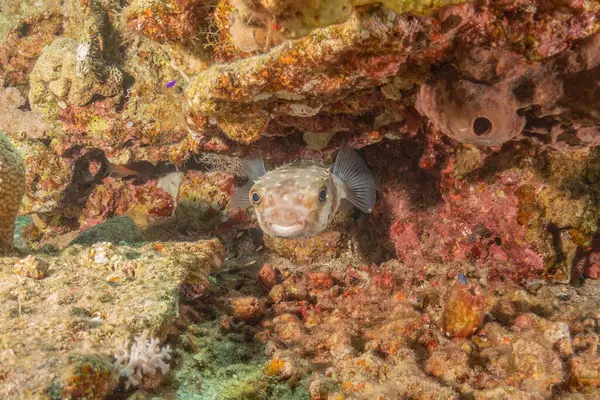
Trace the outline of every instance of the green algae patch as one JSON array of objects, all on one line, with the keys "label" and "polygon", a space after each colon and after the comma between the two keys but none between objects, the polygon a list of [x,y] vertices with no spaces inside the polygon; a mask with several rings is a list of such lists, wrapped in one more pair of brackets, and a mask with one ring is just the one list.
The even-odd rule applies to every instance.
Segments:
[{"label": "green algae patch", "polygon": [[[139,229],[133,220],[128,216],[118,216],[109,219],[104,222],[94,226],[86,230],[77,236],[70,244],[76,244],[89,245],[100,242],[109,242],[115,244],[123,243],[130,244],[137,243],[142,241],[142,235]],[[126,254],[126,255],[128,259],[132,259]]]},{"label": "green algae patch", "polygon": [[230,400],[288,399],[293,400],[308,399],[308,393],[303,384],[293,387],[263,373],[263,368],[268,359],[265,354],[264,345],[247,332],[221,333],[217,322],[213,321],[199,325],[191,325],[181,337],[177,352],[182,362],[174,375],[174,379],[178,398],[194,400],[207,400],[211,399]]},{"label": "green algae patch", "polygon": [[91,134],[95,136],[102,136],[106,130],[108,130],[110,126],[109,121],[106,120],[98,117],[95,117],[90,121],[88,125],[88,129]]}]

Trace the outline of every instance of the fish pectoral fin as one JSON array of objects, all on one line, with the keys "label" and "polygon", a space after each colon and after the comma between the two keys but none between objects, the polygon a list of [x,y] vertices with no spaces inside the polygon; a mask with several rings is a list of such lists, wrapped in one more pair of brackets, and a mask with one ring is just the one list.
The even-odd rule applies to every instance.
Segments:
[{"label": "fish pectoral fin", "polygon": [[251,189],[254,184],[253,180],[249,180],[244,186],[240,187],[234,189],[230,202],[230,207],[235,208],[245,208],[251,205],[251,203],[249,198],[249,194]]},{"label": "fish pectoral fin", "polygon": [[267,173],[262,157],[258,154],[252,154],[242,160],[241,167],[241,171],[246,175],[247,175],[250,181],[254,182]]},{"label": "fish pectoral fin", "polygon": [[345,144],[339,151],[335,161],[333,173],[347,186],[347,190],[346,199],[363,212],[368,213],[372,213],[376,198],[376,186],[372,175],[365,162],[354,149]]},{"label": "fish pectoral fin", "polygon": [[342,198],[340,202],[340,204],[339,209],[342,211],[346,211],[354,209],[354,204],[351,203],[348,199],[344,198]]}]

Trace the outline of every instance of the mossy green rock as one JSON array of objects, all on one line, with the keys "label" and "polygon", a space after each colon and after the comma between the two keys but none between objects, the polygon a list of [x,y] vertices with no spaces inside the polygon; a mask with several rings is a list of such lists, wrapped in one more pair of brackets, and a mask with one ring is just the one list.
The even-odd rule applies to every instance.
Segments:
[{"label": "mossy green rock", "polygon": [[[178,317],[180,287],[185,284],[207,283],[207,274],[219,267],[224,257],[224,248],[217,239],[187,243],[154,243],[137,248],[101,243],[86,247],[74,245],[53,256],[39,254],[22,259],[10,257],[0,258],[0,372],[0,398],[14,399],[85,398],[100,399],[111,393],[119,383],[117,373],[112,367],[113,355],[125,342],[146,334],[162,342]],[[36,276],[28,273],[34,265],[47,265],[46,273]]]},{"label": "mossy green rock", "polygon": [[77,236],[69,245],[79,244],[86,245],[102,242],[108,242],[116,244],[123,242],[129,244],[137,243],[142,241],[142,235],[139,229],[133,220],[128,216],[119,216],[108,219],[104,222],[94,226],[86,230]]}]

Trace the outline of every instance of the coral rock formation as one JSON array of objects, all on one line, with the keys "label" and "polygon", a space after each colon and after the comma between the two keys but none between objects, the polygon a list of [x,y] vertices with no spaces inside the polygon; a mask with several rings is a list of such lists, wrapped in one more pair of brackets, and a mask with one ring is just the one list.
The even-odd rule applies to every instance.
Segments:
[{"label": "coral rock formation", "polygon": [[25,166],[22,157],[7,137],[0,133],[0,198],[3,202],[0,206],[0,253],[5,253],[13,249],[13,237],[15,225],[15,219],[19,210],[26,189],[25,180]]},{"label": "coral rock formation", "polygon": [[0,327],[2,350],[0,354],[0,373],[5,379],[0,380],[0,396],[8,397],[42,398],[50,393],[51,398],[78,397],[91,394],[96,398],[104,397],[118,385],[118,370],[113,367],[113,355],[124,341],[146,334],[163,340],[178,315],[178,288],[182,285],[205,285],[209,273],[218,269],[224,257],[222,244],[216,239],[182,245],[177,243],[149,244],[144,247],[122,247],[105,243],[98,243],[90,247],[74,246],[55,256],[31,256],[22,260],[15,258],[0,258],[0,317],[4,322]]},{"label": "coral rock formation", "polygon": [[81,44],[71,39],[58,39],[49,46],[38,60],[31,74],[31,78],[29,98],[33,109],[48,113],[58,113],[59,107],[63,108],[70,104],[75,105],[84,105],[90,102],[95,94],[106,96],[113,96],[121,93],[122,75],[113,67],[108,67],[103,71],[106,75],[104,81],[98,80],[96,76],[84,67],[76,74],[78,63],[83,64],[89,55],[89,47],[85,44]]},{"label": "coral rock formation", "polygon": [[51,45],[45,48],[35,65],[30,77],[30,86],[29,99],[32,109],[43,111],[48,114],[56,115],[60,108],[64,108],[68,105],[82,106],[88,104],[95,95],[110,97],[122,94],[123,90],[123,73],[113,65],[107,65],[102,54],[102,45],[103,13],[92,13],[91,17],[87,18],[83,27],[84,33],[80,42],[65,38],[55,40]]},{"label": "coral rock formation", "polygon": [[[502,3],[478,6],[470,3],[446,7],[431,15],[419,18],[394,13],[383,7],[356,7],[345,22],[317,29],[300,39],[273,48],[266,53],[210,67],[193,78],[186,91],[196,122],[195,130],[207,134],[217,127],[233,140],[248,144],[274,132],[334,132],[342,130],[378,130],[407,119],[407,106],[414,94],[414,84],[425,81],[419,92],[418,107],[444,133],[469,143],[493,147],[520,136],[522,132],[547,133],[539,142],[569,148],[596,145],[598,134],[590,121],[589,106],[594,90],[584,90],[587,106],[573,96],[582,79],[595,79],[594,49],[597,41],[593,24],[594,8],[581,10],[565,8],[512,6]],[[561,37],[572,41],[589,38],[568,50],[556,32],[548,32],[549,26],[535,23],[529,19],[517,28],[504,29],[501,24],[504,13],[516,13],[515,9],[523,13],[513,17],[545,20],[556,18],[570,22]],[[457,65],[459,72],[441,74],[434,72],[428,79],[425,67],[439,62]],[[399,110],[388,115],[373,115],[376,103]],[[315,130],[307,127],[313,122],[328,117],[332,126]],[[319,8],[321,3],[306,5],[299,18],[309,14],[312,6]],[[398,2],[400,8],[418,6],[413,2]],[[343,127],[334,119],[341,115],[346,117]],[[372,101],[361,101],[353,96],[371,97]],[[470,52],[461,51],[461,47],[475,49]],[[370,116],[365,128],[365,114]],[[280,3],[268,4],[276,9]],[[434,2],[432,8],[442,6]],[[472,76],[472,71],[483,76]]]},{"label": "coral rock formation", "polygon": [[597,34],[579,43],[573,50],[565,51],[550,61],[529,63],[525,57],[518,56],[503,49],[477,48],[466,50],[458,49],[457,66],[448,68],[421,86],[416,107],[447,135],[459,141],[480,146],[498,146],[510,140],[527,137],[541,144],[565,149],[595,146],[600,144],[600,131],[596,128],[599,121],[596,110],[588,108],[596,96],[595,83],[600,61],[595,55],[600,48],[600,35]]},{"label": "coral rock formation", "polygon": [[236,0],[231,2],[241,15],[250,18],[262,18],[279,27],[278,29],[287,37],[296,38],[306,35],[316,28],[322,28],[345,21],[350,17],[354,6],[361,6],[379,3],[399,14],[408,13],[420,15],[426,14],[436,9],[449,5],[463,2],[466,0],[452,0],[430,1],[414,0],[410,1],[402,0],[385,0],[378,2],[371,0],[328,0],[306,1],[286,0],[270,1]]},{"label": "coral rock formation", "polygon": [[134,0],[128,7],[126,11],[127,17],[127,26],[129,30],[137,32],[160,43],[175,42],[192,43],[201,39],[204,19],[206,19],[210,8],[206,1],[202,0]]}]

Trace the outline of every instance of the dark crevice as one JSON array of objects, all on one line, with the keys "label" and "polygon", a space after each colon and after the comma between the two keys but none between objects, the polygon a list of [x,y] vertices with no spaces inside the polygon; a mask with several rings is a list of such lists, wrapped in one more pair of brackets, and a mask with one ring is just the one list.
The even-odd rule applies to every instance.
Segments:
[{"label": "dark crevice", "polygon": [[19,28],[19,34],[21,37],[25,37],[29,35],[31,31],[31,25],[27,23],[23,23]]},{"label": "dark crevice", "polygon": [[446,33],[460,26],[462,22],[462,17],[458,15],[452,15],[441,22],[441,33]]},{"label": "dark crevice", "polygon": [[477,136],[481,136],[488,135],[492,130],[493,126],[491,120],[485,117],[477,117],[473,122],[473,133]]},{"label": "dark crevice", "polygon": [[24,104],[16,108],[22,111],[31,111],[31,106],[28,98],[27,98]]}]

